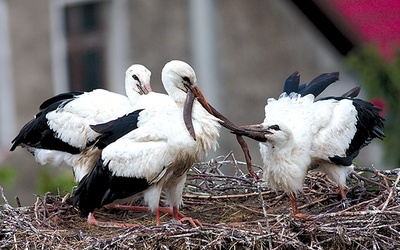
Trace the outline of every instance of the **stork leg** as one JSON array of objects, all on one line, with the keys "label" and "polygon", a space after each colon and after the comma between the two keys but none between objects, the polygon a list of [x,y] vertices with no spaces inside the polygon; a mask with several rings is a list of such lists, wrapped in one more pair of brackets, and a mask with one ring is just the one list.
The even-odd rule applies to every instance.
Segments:
[{"label": "stork leg", "polygon": [[294,217],[297,213],[298,215],[298,209],[296,201],[296,198],[294,194],[293,193],[292,191],[289,195],[290,201],[291,202],[292,214]]},{"label": "stork leg", "polygon": [[140,226],[141,225],[135,224],[124,223],[110,222],[105,222],[99,221],[94,217],[93,213],[89,213],[88,218],[87,217],[88,224],[97,226],[101,227],[105,227],[122,228],[128,228]]},{"label": "stork leg", "polygon": [[338,185],[338,189],[341,197],[343,199],[341,200],[346,200],[347,198],[342,185]]},{"label": "stork leg", "polygon": [[342,204],[343,208],[346,208],[350,206],[350,203],[346,196],[345,191],[344,193],[344,189],[342,185],[338,185],[338,189],[341,197],[342,199]]},{"label": "stork leg", "polygon": [[173,218],[178,221],[179,224],[183,224],[184,221],[188,221],[193,227],[198,227],[199,225],[202,229],[203,227],[202,223],[199,220],[195,219],[191,218],[193,217],[188,217],[179,212],[178,206],[174,205],[173,207],[172,214]]},{"label": "stork leg", "polygon": [[156,223],[157,226],[160,226],[161,225],[160,218],[160,207],[157,207],[155,211]]},{"label": "stork leg", "polygon": [[290,192],[289,196],[291,204],[292,210],[292,216],[298,218],[302,218],[304,219],[308,217],[308,215],[306,214],[298,213],[298,209],[297,205],[296,198],[295,194],[292,192]]},{"label": "stork leg", "polygon": [[[140,206],[124,205],[118,204],[114,204],[112,205],[108,205],[107,208],[110,209],[131,210],[129,211],[148,211],[152,210],[148,207]],[[160,218],[161,218],[160,213],[162,212],[172,215],[173,213],[170,208],[157,207],[155,211],[156,223],[157,226],[161,225]]]},{"label": "stork leg", "polygon": [[[164,207],[157,207],[156,211],[155,212],[156,220],[156,224],[157,226],[161,225],[160,218],[161,218],[160,213],[165,213],[172,216],[178,223],[182,224],[182,222],[187,221],[194,227],[198,226],[203,227],[200,221],[199,220],[188,217],[183,214],[179,212],[178,206],[174,206],[172,210],[170,208]],[[135,206],[115,204],[113,205],[108,206],[109,209],[119,209],[123,210],[140,211],[150,211],[150,207],[136,206]]]}]

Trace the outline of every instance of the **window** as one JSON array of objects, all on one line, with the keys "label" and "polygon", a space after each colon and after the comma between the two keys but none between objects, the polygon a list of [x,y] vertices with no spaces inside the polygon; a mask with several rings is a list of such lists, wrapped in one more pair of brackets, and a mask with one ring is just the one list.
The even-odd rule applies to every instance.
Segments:
[{"label": "window", "polygon": [[98,88],[105,88],[106,75],[105,64],[105,35],[104,4],[101,2],[90,2],[73,5],[65,6],[64,11],[64,19],[66,39],[67,55],[67,81],[69,84],[69,89],[75,91],[89,91]]}]

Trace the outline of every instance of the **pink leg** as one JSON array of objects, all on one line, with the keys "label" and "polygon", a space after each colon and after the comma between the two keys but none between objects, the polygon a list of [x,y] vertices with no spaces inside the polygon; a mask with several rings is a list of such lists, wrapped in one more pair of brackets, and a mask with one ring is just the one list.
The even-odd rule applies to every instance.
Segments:
[{"label": "pink leg", "polygon": [[193,217],[188,217],[179,212],[179,210],[177,206],[173,206],[173,218],[177,220],[178,222],[178,223],[182,224],[184,221],[188,221],[193,227],[198,227],[199,225],[202,229],[203,227],[203,226],[199,220],[195,219],[191,218]]},{"label": "pink leg", "polygon": [[346,200],[347,198],[343,188],[342,185],[338,185],[339,192],[341,196],[342,200]]},{"label": "pink leg", "polygon": [[[155,212],[156,220],[156,224],[157,226],[161,225],[160,218],[160,213],[165,213],[170,215],[181,224],[185,221],[189,221],[189,222],[193,227],[197,227],[197,225],[201,227],[202,227],[202,224],[196,219],[194,219],[190,217],[185,216],[184,214],[180,213],[178,207],[174,206],[172,210],[170,208],[166,207],[157,207]],[[110,209],[119,209],[123,210],[140,211],[150,211],[149,207],[138,206],[122,205],[116,204],[114,205],[108,205],[107,208]],[[96,223],[100,223],[97,220]]]},{"label": "pink leg", "polygon": [[[109,209],[117,209],[135,211],[150,211],[150,208],[148,207],[138,206],[124,205],[116,204],[114,205],[110,205],[106,207]],[[160,220],[160,212],[163,212],[172,215],[172,212],[170,208],[157,207],[155,211],[156,220],[156,224],[157,226],[161,225]]]},{"label": "pink leg", "polygon": [[298,213],[298,209],[297,205],[296,198],[295,194],[292,191],[289,195],[290,200],[292,209],[292,216],[297,218],[301,218],[306,219],[304,218],[310,217],[306,214],[304,214]]},{"label": "pink leg", "polygon": [[155,211],[156,221],[156,225],[159,226],[161,225],[160,220],[160,207],[157,207]]},{"label": "pink leg", "polygon": [[135,224],[120,223],[114,222],[103,222],[96,220],[93,214],[94,213],[89,213],[87,220],[90,225],[93,225],[101,227],[110,227],[123,228],[127,228],[140,226],[141,225]]},{"label": "pink leg", "polygon": [[298,211],[296,199],[295,195],[291,192],[289,195],[291,206],[292,210],[292,214],[294,217],[297,213],[298,215]]},{"label": "pink leg", "polygon": [[338,184],[338,189],[341,197],[342,199],[342,204],[343,208],[351,207],[350,206],[350,204],[349,200],[347,200],[346,194],[345,194],[343,186],[339,185]]}]

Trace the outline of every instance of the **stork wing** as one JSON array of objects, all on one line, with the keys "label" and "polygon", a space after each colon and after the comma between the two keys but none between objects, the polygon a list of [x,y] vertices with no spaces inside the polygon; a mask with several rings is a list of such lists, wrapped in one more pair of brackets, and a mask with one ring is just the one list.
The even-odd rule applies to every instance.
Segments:
[{"label": "stork wing", "polygon": [[103,149],[110,144],[114,142],[128,133],[137,128],[138,120],[140,112],[144,109],[140,109],[111,121],[105,123],[94,125],[89,126],[97,133],[102,134],[98,138],[95,144],[99,149]]},{"label": "stork wing", "polygon": [[[350,146],[353,138],[357,131],[356,125],[357,123],[357,111],[353,105],[351,100],[345,99],[340,101],[332,99],[329,100],[319,101],[315,103],[317,106],[332,105],[335,105],[328,108],[324,109],[317,113],[321,114],[323,112],[323,116],[319,116],[320,123],[314,136],[312,151],[313,151],[313,157],[329,161],[332,158],[345,158],[348,156],[346,152]],[[356,156],[352,155],[353,159]]]},{"label": "stork wing", "polygon": [[86,93],[54,111],[47,114],[48,125],[52,131],[55,131],[57,137],[70,145],[78,148],[82,148],[86,147],[87,143],[95,140],[98,134],[89,127],[91,125],[106,122],[126,114],[133,111],[128,99],[125,96],[104,90],[94,90],[94,91]]}]

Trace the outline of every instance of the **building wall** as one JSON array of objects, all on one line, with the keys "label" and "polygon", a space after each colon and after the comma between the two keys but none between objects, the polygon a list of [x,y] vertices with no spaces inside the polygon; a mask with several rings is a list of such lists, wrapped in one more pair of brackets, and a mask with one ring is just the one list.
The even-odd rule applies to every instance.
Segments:
[{"label": "building wall", "polygon": [[[15,103],[16,123],[15,133],[27,122],[29,121],[38,110],[38,105],[46,98],[53,94],[51,80],[51,65],[48,16],[49,16],[48,1],[46,0],[29,1],[19,0],[8,0],[6,4],[8,8],[9,16],[12,63],[12,84]],[[0,165],[5,165],[15,167],[19,173],[19,178],[17,181],[18,190],[12,190],[10,195],[19,195],[21,199],[29,201],[33,200],[34,186],[34,182],[38,168],[37,165],[29,154],[20,149],[12,153],[8,152],[10,145],[1,145],[1,154],[5,156],[5,161]]]},{"label": "building wall", "polygon": [[16,104],[17,110],[18,126],[21,126],[29,120],[36,112],[41,101],[53,94],[52,84],[51,53],[51,46],[49,36],[49,7],[48,0],[27,1],[25,0],[12,0],[8,2],[10,18],[13,65],[15,94],[17,102]]}]

